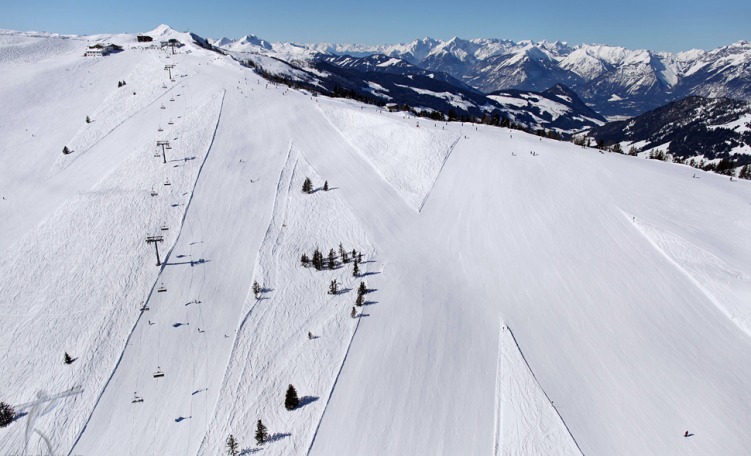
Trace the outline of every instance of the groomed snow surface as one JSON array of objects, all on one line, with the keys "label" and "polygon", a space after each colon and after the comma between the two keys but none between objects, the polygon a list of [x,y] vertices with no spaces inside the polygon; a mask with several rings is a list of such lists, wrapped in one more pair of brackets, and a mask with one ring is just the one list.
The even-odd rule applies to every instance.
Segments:
[{"label": "groomed snow surface", "polygon": [[[751,212],[751,185],[677,165],[595,151],[499,128],[426,121],[345,100],[329,100],[268,83],[230,59],[191,45],[189,36],[161,26],[158,39],[176,38],[187,44],[174,55],[124,35],[95,37],[123,45],[125,51],[102,58],[83,58],[87,37],[0,33],[0,100],[0,147],[5,157],[0,172],[0,400],[17,406],[18,419],[0,432],[0,454],[139,455],[220,455],[231,433],[245,454],[304,455],[751,455],[751,338]],[[335,250],[337,267],[319,271],[301,264],[300,255]],[[363,253],[359,278],[338,254],[340,245]],[[287,412],[283,398],[289,383],[296,387],[302,406]],[[257,420],[262,419],[271,437],[262,447],[254,443]],[[147,236],[162,235],[160,267]],[[354,306],[360,281],[368,284],[363,307]],[[165,164],[156,140],[170,141]],[[312,194],[300,191],[306,176],[314,182]],[[326,293],[333,279],[340,285],[338,294]],[[175,65],[172,83],[163,66]],[[251,289],[254,280],[264,289],[256,296]],[[63,364],[65,351],[76,361]],[[74,152],[62,157],[64,144]]]}]

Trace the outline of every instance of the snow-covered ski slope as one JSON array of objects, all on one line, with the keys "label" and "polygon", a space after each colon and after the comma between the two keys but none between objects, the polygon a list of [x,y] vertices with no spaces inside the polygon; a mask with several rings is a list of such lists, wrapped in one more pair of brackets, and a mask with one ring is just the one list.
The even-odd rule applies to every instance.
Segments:
[{"label": "snow-covered ski slope", "polygon": [[[751,295],[751,185],[677,165],[594,151],[493,127],[427,122],[347,101],[317,97],[268,83],[232,60],[190,44],[189,36],[161,27],[151,33],[157,41],[174,37],[187,44],[174,55],[124,35],[95,38],[124,45],[125,51],[102,58],[81,57],[90,38],[0,33],[0,144],[3,156],[0,174],[0,401],[21,405],[80,386],[83,391],[38,408],[23,406],[16,421],[0,431],[0,454],[47,454],[46,437],[57,455],[220,455],[231,433],[248,454],[375,455],[751,455]],[[337,270],[301,266],[300,256],[316,249],[337,251]],[[338,256],[338,244],[363,252],[360,278]],[[283,398],[290,383],[298,390],[302,407],[287,412]],[[269,428],[270,442],[257,447],[253,436],[258,418]],[[351,316],[360,280],[367,283],[366,303]],[[162,235],[159,268],[148,235]],[[164,165],[156,140],[170,141]],[[305,176],[313,179],[313,194],[300,192]],[[62,147],[79,141],[72,154],[62,159]],[[338,280],[341,293],[327,294],[331,280]],[[255,280],[265,288],[257,298],[250,288]],[[174,65],[172,83],[163,66]],[[63,365],[64,351],[77,360]]]}]

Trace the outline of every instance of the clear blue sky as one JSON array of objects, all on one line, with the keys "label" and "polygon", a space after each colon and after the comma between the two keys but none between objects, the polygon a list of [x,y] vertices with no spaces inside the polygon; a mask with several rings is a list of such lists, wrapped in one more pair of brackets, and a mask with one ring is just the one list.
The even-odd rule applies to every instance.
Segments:
[{"label": "clear blue sky", "polygon": [[238,38],[251,33],[270,41],[337,42],[373,44],[404,42],[427,36],[442,39],[458,36],[464,38],[489,37],[517,40],[562,40],[571,44],[598,43],[673,52],[695,48],[709,49],[744,39],[751,40],[751,0],[694,1],[690,0],[625,0],[617,2],[599,2],[591,0],[541,0],[535,1],[467,0],[384,0],[368,2],[333,0],[266,0],[260,1],[198,0],[119,0],[115,2],[104,0],[0,0],[0,28],[57,32],[68,34],[86,34],[148,31],[163,22],[179,30],[189,30],[202,36]]}]

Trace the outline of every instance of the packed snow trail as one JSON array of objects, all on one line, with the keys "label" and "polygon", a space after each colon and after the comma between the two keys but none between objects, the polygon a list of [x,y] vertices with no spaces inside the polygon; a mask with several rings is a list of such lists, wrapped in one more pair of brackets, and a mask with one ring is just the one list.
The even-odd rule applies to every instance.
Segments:
[{"label": "packed snow trail", "polygon": [[[28,402],[38,390],[63,389],[80,384],[85,392],[75,401],[76,419],[71,419],[61,407],[44,420],[52,427],[45,434],[64,448],[68,447],[82,427],[115,365],[130,330],[156,279],[158,272],[152,247],[144,245],[145,235],[160,233],[163,237],[162,252],[168,252],[176,240],[179,230],[160,231],[161,226],[178,227],[191,190],[212,137],[212,124],[203,124],[207,114],[218,109],[222,97],[215,97],[214,104],[207,103],[174,127],[182,133],[182,154],[198,159],[164,165],[154,159],[152,143],[140,147],[112,173],[89,191],[69,201],[7,252],[8,260],[0,265],[0,309],[3,313],[1,347],[5,364],[4,379],[19,395],[14,402]],[[23,435],[16,426],[5,441],[11,449],[22,448]],[[64,350],[77,360],[68,367],[61,362]]]},{"label": "packed snow trail", "polygon": [[[266,289],[257,296],[249,293],[244,308],[245,316],[238,329],[230,363],[221,389],[215,416],[198,454],[215,454],[230,433],[247,446],[253,441],[256,421],[261,418],[270,431],[271,437],[264,450],[268,454],[304,454],[312,439],[346,352],[360,319],[351,317],[360,281],[367,280],[370,285],[379,280],[352,276],[351,250],[356,249],[368,263],[360,265],[362,276],[372,269],[374,251],[363,229],[337,196],[338,190],[322,191],[323,177],[318,175],[305,161],[297,145],[293,145],[280,177],[272,219],[261,249],[253,278]],[[329,248],[336,250],[337,269],[317,271],[312,266],[303,267],[299,259],[304,251],[310,257],[317,246],[328,259]],[[288,384],[294,385],[301,400],[301,407],[288,412],[282,406]],[[312,195],[301,192],[302,183],[307,176],[313,180],[316,189]],[[334,295],[326,293],[332,279],[338,282],[341,291]],[[337,248],[341,243],[349,253],[350,261],[344,264]],[[367,294],[368,300],[357,312],[368,316],[371,294]],[[243,396],[247,400],[240,402],[235,398]]]}]

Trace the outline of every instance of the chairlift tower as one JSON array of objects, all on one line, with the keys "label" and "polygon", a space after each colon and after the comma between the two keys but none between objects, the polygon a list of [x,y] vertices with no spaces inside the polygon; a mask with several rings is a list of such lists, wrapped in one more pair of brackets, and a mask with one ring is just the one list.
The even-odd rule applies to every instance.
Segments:
[{"label": "chairlift tower", "polygon": [[156,144],[159,148],[160,145],[162,148],[163,163],[166,164],[166,155],[165,148],[170,148],[170,146],[169,141],[165,140],[157,140]]},{"label": "chairlift tower", "polygon": [[161,266],[161,262],[160,260],[158,248],[158,243],[160,243],[164,241],[163,236],[147,236],[146,243],[150,244],[154,243],[157,260],[157,266]]},{"label": "chairlift tower", "polygon": [[[172,81],[171,70],[176,66],[173,64],[168,64],[169,65],[165,65],[164,69],[167,71],[168,71],[170,81],[171,79]],[[173,48],[173,54],[174,52],[174,46]]]}]

